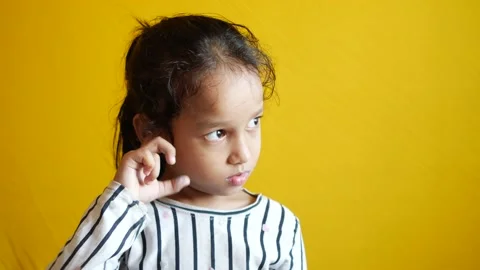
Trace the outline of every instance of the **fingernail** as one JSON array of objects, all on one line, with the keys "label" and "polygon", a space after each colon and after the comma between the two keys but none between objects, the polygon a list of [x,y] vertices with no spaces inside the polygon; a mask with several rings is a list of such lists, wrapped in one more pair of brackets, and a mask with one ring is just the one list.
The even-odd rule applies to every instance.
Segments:
[{"label": "fingernail", "polygon": [[186,176],[182,176],[180,179],[181,186],[182,185],[188,185],[189,183],[190,182],[188,177]]},{"label": "fingernail", "polygon": [[170,159],[171,166],[172,165],[176,163],[176,157],[175,156],[171,156]]}]

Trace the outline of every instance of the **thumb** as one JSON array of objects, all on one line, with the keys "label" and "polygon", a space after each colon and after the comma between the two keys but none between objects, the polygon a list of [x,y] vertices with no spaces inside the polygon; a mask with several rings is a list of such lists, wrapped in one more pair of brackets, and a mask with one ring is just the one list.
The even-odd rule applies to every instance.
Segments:
[{"label": "thumb", "polygon": [[187,176],[181,176],[174,179],[161,181],[157,181],[158,185],[159,185],[158,194],[158,198],[159,198],[171,195],[177,193],[184,188],[190,184],[190,178]]}]

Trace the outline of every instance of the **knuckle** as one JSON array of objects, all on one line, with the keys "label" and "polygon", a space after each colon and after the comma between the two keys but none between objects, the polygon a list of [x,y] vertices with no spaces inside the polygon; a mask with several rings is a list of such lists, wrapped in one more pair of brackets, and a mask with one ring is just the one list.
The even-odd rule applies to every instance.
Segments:
[{"label": "knuckle", "polygon": [[169,143],[167,143],[165,149],[168,154],[176,155],[174,154],[176,154],[176,150],[174,146]]},{"label": "knuckle", "polygon": [[144,156],[148,158],[152,157],[151,156],[150,150],[149,152],[148,149],[143,149],[142,154]]},{"label": "knuckle", "polygon": [[129,159],[131,159],[134,154],[135,154],[134,151],[130,151],[128,152],[125,154],[124,154],[122,159],[124,162]]},{"label": "knuckle", "polygon": [[170,181],[171,187],[172,190],[175,191],[177,187],[176,182],[177,181],[172,181],[174,180]]}]

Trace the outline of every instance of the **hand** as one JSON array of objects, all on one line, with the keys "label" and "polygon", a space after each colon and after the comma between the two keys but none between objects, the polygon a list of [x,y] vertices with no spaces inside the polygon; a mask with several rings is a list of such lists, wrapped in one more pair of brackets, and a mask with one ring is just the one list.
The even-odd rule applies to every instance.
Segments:
[{"label": "hand", "polygon": [[140,148],[129,152],[124,155],[115,176],[114,180],[126,187],[135,199],[147,203],[159,198],[167,196],[178,192],[185,187],[189,185],[190,179],[186,176],[181,176],[174,179],[170,179],[162,181],[156,181],[160,171],[160,157],[159,152],[165,155],[167,163],[172,165],[176,163],[175,156],[175,147],[161,137],[156,137]]}]

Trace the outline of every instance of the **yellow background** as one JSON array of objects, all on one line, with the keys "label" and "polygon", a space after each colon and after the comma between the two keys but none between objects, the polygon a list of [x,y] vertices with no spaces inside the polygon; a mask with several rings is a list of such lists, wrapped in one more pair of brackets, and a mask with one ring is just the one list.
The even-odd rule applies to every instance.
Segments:
[{"label": "yellow background", "polygon": [[478,1],[219,1],[215,0],[195,1],[45,1],[18,0],[2,2],[0,10],[1,43],[0,138],[0,269],[43,269],[55,256],[74,229],[87,206],[107,184],[113,175],[112,142],[113,120],[123,93],[122,62],[135,23],[133,17],[149,18],[181,12],[217,13],[250,27],[270,51],[277,65],[280,104],[270,103],[265,117],[263,151],[259,166],[248,188],[273,197],[290,207],[301,218],[310,269],[344,270],[349,269],[480,269],[480,6]]}]

